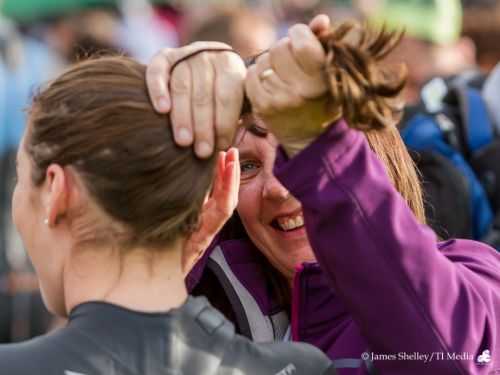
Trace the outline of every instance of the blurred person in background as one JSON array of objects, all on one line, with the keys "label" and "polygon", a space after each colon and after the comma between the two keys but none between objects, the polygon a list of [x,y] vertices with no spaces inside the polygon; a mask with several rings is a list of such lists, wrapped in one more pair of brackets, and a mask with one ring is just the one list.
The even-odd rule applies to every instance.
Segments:
[{"label": "blurred person in background", "polygon": [[500,50],[498,42],[500,39],[500,2],[493,0],[474,0],[476,1],[465,2],[463,24],[463,34],[473,40],[476,47],[477,63],[482,72],[487,73],[500,61]]},{"label": "blurred person in background", "polygon": [[43,333],[49,325],[50,317],[44,308],[37,290],[37,282],[18,235],[12,223],[10,211],[10,204],[15,178],[15,154],[24,129],[25,114],[24,110],[32,93],[32,89],[42,81],[54,75],[62,65],[62,59],[44,43],[21,32],[12,21],[2,17],[0,21],[2,36],[0,70],[0,234],[0,272],[1,300],[0,313],[2,317],[0,325],[0,342],[9,342],[23,339]]},{"label": "blurred person in background", "polygon": [[[372,1],[359,2],[362,10],[370,23],[376,25],[384,24],[389,28],[404,28],[405,36],[396,50],[388,58],[388,63],[404,61],[408,68],[408,77],[405,92],[405,98],[408,104],[416,104],[420,99],[421,90],[426,82],[435,77],[448,77],[472,69],[476,69],[475,47],[473,41],[469,38],[461,36],[463,12],[460,0],[431,0],[427,1],[415,0],[376,0]],[[364,3],[368,4],[363,7]]]},{"label": "blurred person in background", "polygon": [[232,46],[242,57],[249,57],[262,52],[268,48],[276,41],[277,35],[273,21],[269,16],[252,8],[243,7],[239,7],[235,9],[225,10],[207,19],[195,29],[188,33],[184,45],[196,41],[216,41],[225,43]]},{"label": "blurred person in background", "polygon": [[[412,155],[421,173],[423,182],[427,221],[440,237],[445,239],[456,237],[473,239],[487,243],[500,250],[500,169],[493,160],[500,158],[500,144],[498,128],[494,115],[496,105],[490,105],[496,100],[485,100],[482,94],[485,77],[476,62],[476,48],[470,31],[465,36],[462,32],[464,11],[459,0],[404,0],[376,0],[364,9],[371,24],[386,24],[388,28],[404,28],[406,32],[401,44],[387,60],[389,64],[395,59],[405,61],[408,71],[408,81],[405,93],[407,104],[404,117],[400,127],[404,141],[412,151]],[[470,18],[470,14],[468,19],[468,28],[482,23],[483,17]],[[486,25],[494,22],[494,11],[484,20]],[[490,57],[497,52],[489,52]]]}]

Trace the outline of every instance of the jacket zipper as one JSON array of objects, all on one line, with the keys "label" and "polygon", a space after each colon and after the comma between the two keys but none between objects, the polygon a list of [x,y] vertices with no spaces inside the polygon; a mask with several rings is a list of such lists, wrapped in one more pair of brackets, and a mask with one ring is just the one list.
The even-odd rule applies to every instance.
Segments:
[{"label": "jacket zipper", "polygon": [[296,270],[293,281],[292,299],[291,310],[291,325],[292,341],[300,341],[299,336],[299,320],[300,296],[300,275],[304,268],[304,264],[301,264],[296,267]]}]

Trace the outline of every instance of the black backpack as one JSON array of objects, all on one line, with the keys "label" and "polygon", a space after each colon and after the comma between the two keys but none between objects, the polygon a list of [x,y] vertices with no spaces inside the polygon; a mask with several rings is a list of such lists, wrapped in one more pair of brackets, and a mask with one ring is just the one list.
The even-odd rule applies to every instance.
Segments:
[{"label": "black backpack", "polygon": [[468,73],[448,80],[437,78],[430,81],[422,91],[422,101],[418,106],[408,109],[401,126],[401,134],[421,174],[428,223],[442,239],[454,237],[474,239],[482,241],[500,249],[500,140],[497,128],[490,115],[487,105],[482,96],[481,89],[487,78],[479,74]]}]

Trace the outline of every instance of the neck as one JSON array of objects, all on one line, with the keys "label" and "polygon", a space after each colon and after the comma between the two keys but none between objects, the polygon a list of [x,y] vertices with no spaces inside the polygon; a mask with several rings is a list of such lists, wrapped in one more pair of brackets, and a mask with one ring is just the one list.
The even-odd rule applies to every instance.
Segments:
[{"label": "neck", "polygon": [[82,303],[92,301],[104,301],[125,307],[132,310],[148,312],[163,312],[179,306],[187,299],[187,293],[181,268],[181,240],[169,248],[153,251],[149,249],[134,249],[124,252],[117,249],[106,248],[94,249],[83,249],[70,259],[65,269],[64,282],[65,309],[68,314],[76,306]]}]

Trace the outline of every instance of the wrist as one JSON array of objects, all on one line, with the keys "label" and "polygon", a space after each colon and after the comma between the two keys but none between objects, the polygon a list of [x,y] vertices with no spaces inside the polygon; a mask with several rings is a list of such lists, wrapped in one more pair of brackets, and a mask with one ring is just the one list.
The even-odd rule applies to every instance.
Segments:
[{"label": "wrist", "polygon": [[304,139],[293,142],[289,142],[281,144],[282,147],[289,158],[293,157],[313,142],[315,138],[307,138],[309,139]]},{"label": "wrist", "polygon": [[282,139],[282,140],[278,137],[278,141],[286,153],[289,158],[291,158],[307,147],[312,143],[328,129],[340,120],[340,117],[338,117],[324,122],[321,127],[314,135],[309,135],[308,137],[304,137],[300,139],[286,139],[288,140]]}]

